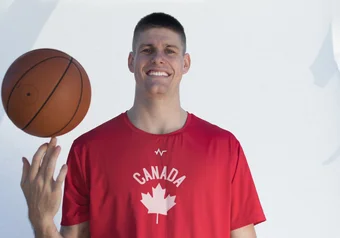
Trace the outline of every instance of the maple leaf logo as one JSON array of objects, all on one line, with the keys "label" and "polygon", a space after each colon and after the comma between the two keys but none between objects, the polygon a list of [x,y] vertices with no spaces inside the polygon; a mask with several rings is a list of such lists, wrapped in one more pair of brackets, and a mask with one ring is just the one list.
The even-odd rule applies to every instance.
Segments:
[{"label": "maple leaf logo", "polygon": [[168,195],[165,199],[165,189],[164,189],[158,184],[156,188],[152,188],[152,192],[153,196],[151,196],[150,193],[145,194],[143,192],[141,201],[148,210],[148,214],[157,214],[156,220],[156,224],[158,224],[158,222],[159,214],[166,215],[167,215],[168,210],[170,210],[175,204],[176,206],[175,200],[176,196],[172,196]]}]

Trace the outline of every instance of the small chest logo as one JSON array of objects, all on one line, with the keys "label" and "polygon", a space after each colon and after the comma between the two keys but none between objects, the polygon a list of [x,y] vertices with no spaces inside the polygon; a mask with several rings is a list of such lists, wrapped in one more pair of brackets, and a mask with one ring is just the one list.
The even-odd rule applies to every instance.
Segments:
[{"label": "small chest logo", "polygon": [[158,155],[163,156],[163,153],[167,152],[167,150],[161,150],[159,147],[158,150],[155,151],[155,154]]}]

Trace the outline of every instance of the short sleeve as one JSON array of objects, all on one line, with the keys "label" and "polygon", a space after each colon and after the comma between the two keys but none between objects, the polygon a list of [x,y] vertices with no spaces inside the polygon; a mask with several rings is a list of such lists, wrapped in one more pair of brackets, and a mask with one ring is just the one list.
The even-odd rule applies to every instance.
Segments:
[{"label": "short sleeve", "polygon": [[85,174],[84,157],[77,149],[77,148],[73,142],[67,160],[68,171],[65,179],[63,201],[62,207],[62,211],[61,226],[68,226],[78,224],[87,221],[89,218],[89,190],[86,184]]},{"label": "short sleeve", "polygon": [[232,179],[231,183],[231,230],[237,229],[247,225],[252,224],[256,225],[267,220],[263,211],[255,185],[246,157],[240,143],[237,143],[236,147],[235,160],[236,163],[234,167],[235,168]]}]

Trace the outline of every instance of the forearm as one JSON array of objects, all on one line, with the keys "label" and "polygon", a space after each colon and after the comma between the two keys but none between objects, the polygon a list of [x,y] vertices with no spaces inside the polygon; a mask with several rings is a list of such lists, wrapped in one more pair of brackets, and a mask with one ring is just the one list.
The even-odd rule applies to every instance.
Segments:
[{"label": "forearm", "polygon": [[57,228],[54,223],[52,225],[46,226],[42,228],[33,228],[34,232],[35,238],[65,238],[59,232]]}]

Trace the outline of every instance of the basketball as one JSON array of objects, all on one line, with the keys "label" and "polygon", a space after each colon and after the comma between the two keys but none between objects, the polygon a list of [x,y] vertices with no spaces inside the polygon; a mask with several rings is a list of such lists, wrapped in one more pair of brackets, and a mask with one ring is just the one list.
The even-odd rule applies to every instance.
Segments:
[{"label": "basketball", "polygon": [[69,132],[79,125],[86,115],[90,106],[91,98],[91,87],[88,75],[80,63],[75,59],[66,53],[59,50],[45,48],[47,49],[37,49],[27,52],[16,59],[8,68],[4,76],[1,90],[3,107],[8,117],[14,124],[17,127],[28,134],[39,137],[53,137],[62,135]]}]

